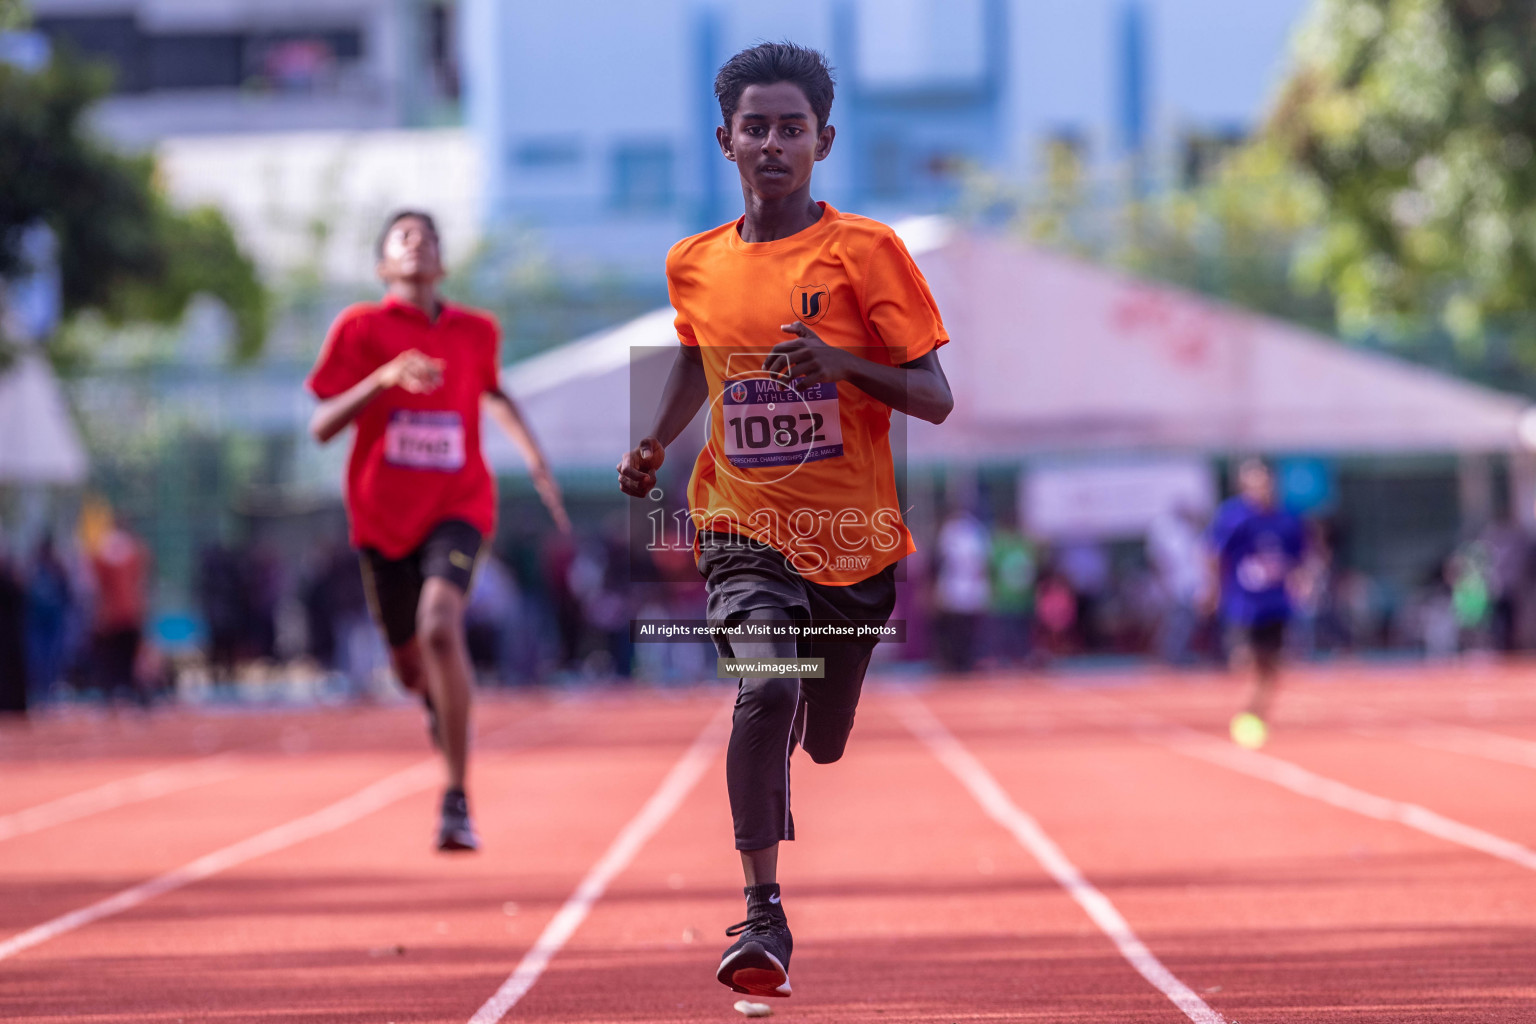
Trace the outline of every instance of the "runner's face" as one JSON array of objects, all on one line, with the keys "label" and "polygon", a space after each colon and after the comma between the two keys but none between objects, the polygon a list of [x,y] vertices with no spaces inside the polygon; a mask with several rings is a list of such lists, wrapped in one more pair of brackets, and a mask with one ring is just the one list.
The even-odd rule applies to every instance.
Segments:
[{"label": "runner's face", "polygon": [[1274,480],[1269,470],[1265,466],[1251,464],[1243,466],[1239,476],[1239,491],[1249,501],[1261,507],[1268,507],[1274,503]]},{"label": "runner's face", "polygon": [[808,185],[815,162],[825,158],[831,147],[835,130],[829,125],[818,130],[816,117],[805,94],[798,85],[790,82],[779,82],[767,85],[750,85],[743,91],[729,133],[722,127],[718,132],[720,144],[728,159],[737,163],[744,187],[764,199],[783,198]]},{"label": "runner's face", "polygon": [[423,283],[434,283],[444,277],[436,235],[424,221],[416,217],[406,217],[393,224],[385,238],[382,257],[379,263],[379,276],[386,281],[405,280]]}]

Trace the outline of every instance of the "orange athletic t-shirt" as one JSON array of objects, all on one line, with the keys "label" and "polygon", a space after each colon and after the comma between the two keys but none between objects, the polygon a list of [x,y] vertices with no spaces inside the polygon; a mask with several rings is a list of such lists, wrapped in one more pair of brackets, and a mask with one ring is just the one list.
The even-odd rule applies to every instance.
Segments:
[{"label": "orange athletic t-shirt", "polygon": [[929,287],[903,244],[888,225],[822,205],[821,219],[792,237],[761,243],[743,242],[737,221],[680,241],[667,255],[667,278],[679,341],[700,348],[709,385],[710,417],[708,440],[698,457],[690,483],[690,510],[696,526],[746,535],[779,549],[804,577],[820,584],[847,585],[866,579],[916,549],[899,508],[889,435],[891,408],[846,381],[794,390],[773,381],[760,367],[773,346],[792,337],[779,326],[800,319],[828,344],[889,366],[916,360],[949,340]]}]

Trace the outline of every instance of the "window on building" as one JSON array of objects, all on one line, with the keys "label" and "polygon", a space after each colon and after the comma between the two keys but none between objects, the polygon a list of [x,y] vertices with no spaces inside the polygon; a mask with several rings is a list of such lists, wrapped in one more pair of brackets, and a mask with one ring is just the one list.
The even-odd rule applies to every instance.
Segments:
[{"label": "window on building", "polygon": [[671,206],[674,200],[674,157],[671,145],[659,143],[631,143],[618,145],[614,151],[612,196],[614,207],[625,210],[659,210]]},{"label": "window on building", "polygon": [[901,140],[891,136],[879,136],[872,141],[869,148],[868,191],[871,196],[878,199],[894,199],[902,197],[907,189],[907,177]]},{"label": "window on building", "polygon": [[858,29],[855,39],[855,58],[862,84],[876,88],[908,89],[942,83],[969,82],[979,79],[986,71],[987,0],[854,0]]},{"label": "window on building", "polygon": [[434,0],[426,11],[428,55],[430,63],[435,94],[440,99],[452,101],[459,99],[461,94],[461,76],[456,42],[457,32],[455,6],[445,0]]},{"label": "window on building", "polygon": [[965,154],[954,151],[945,150],[930,152],[923,164],[924,173],[931,180],[942,182],[951,182],[958,181],[973,162]]},{"label": "window on building", "polygon": [[145,88],[152,89],[240,88],[245,78],[242,41],[239,36],[230,34],[168,34],[143,37]]},{"label": "window on building", "polygon": [[358,60],[362,55],[361,35],[358,31],[337,29],[328,31],[265,33],[246,37],[243,42],[244,85],[285,93],[324,93],[336,89],[341,68]]},{"label": "window on building", "polygon": [[581,161],[581,146],[578,138],[570,136],[550,136],[524,139],[513,146],[512,161],[521,169],[528,171],[548,171],[569,169]]},{"label": "window on building", "polygon": [[34,23],[36,30],[47,36],[55,46],[78,56],[104,63],[113,71],[112,88],[114,92],[125,93],[141,92],[148,87],[143,72],[142,37],[134,16],[125,14],[106,16],[70,16],[38,17]]},{"label": "window on building", "polygon": [[361,30],[349,27],[257,32],[146,32],[132,15],[40,17],[35,27],[57,45],[87,58],[105,62],[113,71],[113,92],[134,93],[157,90],[256,88],[305,93],[326,92],[336,87],[338,69],[363,57]]}]

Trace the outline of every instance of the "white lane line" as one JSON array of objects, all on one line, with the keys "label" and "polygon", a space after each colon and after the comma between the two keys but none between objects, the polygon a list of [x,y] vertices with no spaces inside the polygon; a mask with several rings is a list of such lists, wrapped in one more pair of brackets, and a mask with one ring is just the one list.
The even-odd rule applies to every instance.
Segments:
[{"label": "white lane line", "polygon": [[76,929],[133,908],[159,896],[210,877],[241,864],[341,828],[432,785],[438,778],[438,760],[431,759],[389,776],[325,808],[233,844],[87,906],[65,914],[20,933],[0,943],[0,961]]},{"label": "white lane line", "polygon": [[469,1024],[496,1024],[528,993],[554,958],[581,925],[595,903],[602,897],[608,885],[627,867],[635,855],[675,811],[703,775],[724,742],[733,704],[728,704],[716,713],[635,816],[626,824],[601,858],[594,864],[499,989],[473,1015]]},{"label": "white lane line", "polygon": [[1536,852],[1523,845],[1444,816],[1420,805],[1381,797],[1318,774],[1274,756],[1246,750],[1177,725],[1171,729],[1145,730],[1143,734],[1175,751],[1280,786],[1304,796],[1375,819],[1399,823],[1432,836],[1488,854],[1532,870],[1536,870]]},{"label": "white lane line", "polygon": [[231,763],[227,754],[220,754],[189,764],[172,765],[108,783],[29,808],[0,816],[0,841],[31,833],[138,802],[231,777],[241,770]]},{"label": "white lane line", "polygon": [[[60,916],[0,942],[1,961],[68,932],[138,906],[161,895],[205,879],[249,861],[339,829],[423,789],[431,787],[438,779],[439,758],[430,758],[380,780],[320,810],[231,845],[82,908]],[[493,732],[492,739],[530,729],[547,715],[536,715]]]},{"label": "white lane line", "polygon": [[1017,806],[988,770],[914,697],[902,697],[897,700],[896,712],[906,726],[963,785],[992,819],[1010,833],[1084,910],[1136,971],[1196,1024],[1226,1024],[1225,1019],[1167,969],[1145,945],[1108,898],[1092,885],[1031,816]]}]

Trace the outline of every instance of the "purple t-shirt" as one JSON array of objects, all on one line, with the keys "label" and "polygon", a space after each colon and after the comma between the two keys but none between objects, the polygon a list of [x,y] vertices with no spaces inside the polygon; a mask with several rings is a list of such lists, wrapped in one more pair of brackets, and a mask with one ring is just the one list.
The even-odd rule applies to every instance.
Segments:
[{"label": "purple t-shirt", "polygon": [[1290,619],[1292,607],[1286,583],[1289,574],[1299,564],[1306,547],[1305,528],[1298,517],[1279,508],[1264,510],[1239,497],[1230,498],[1220,506],[1206,536],[1220,563],[1221,616],[1228,622],[1243,624]]}]

